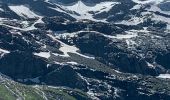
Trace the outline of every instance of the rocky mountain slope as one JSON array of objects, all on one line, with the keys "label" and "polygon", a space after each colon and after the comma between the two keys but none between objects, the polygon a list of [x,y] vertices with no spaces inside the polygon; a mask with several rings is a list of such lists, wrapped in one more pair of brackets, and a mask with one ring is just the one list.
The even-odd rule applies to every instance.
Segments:
[{"label": "rocky mountain slope", "polygon": [[81,100],[134,100],[138,99],[145,100],[170,100],[170,15],[170,0],[85,0],[0,0],[0,77],[0,99],[5,100],[59,100],[70,100],[74,99]]}]

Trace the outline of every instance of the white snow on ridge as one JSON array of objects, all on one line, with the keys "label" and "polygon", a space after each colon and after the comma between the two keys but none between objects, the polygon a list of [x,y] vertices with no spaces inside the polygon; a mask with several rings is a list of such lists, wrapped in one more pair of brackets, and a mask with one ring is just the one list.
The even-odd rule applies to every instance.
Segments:
[{"label": "white snow on ridge", "polygon": [[0,48],[0,57],[2,57],[6,54],[10,53],[10,51],[6,50]]},{"label": "white snow on ridge", "polygon": [[50,52],[41,52],[39,53],[34,53],[34,55],[44,58],[48,59],[51,55]]},{"label": "white snow on ridge", "polygon": [[81,1],[78,1],[76,4],[68,6],[64,6],[71,11],[74,11],[82,15],[88,13],[90,11],[97,12],[101,12],[106,11],[106,12],[110,10],[116,3],[117,5],[117,2],[102,2],[98,4],[94,5],[87,4]]},{"label": "white snow on ridge", "polygon": [[27,31],[36,29],[35,26],[35,24],[40,23],[44,23],[42,20],[43,17],[37,14],[32,11],[31,10],[30,8],[24,5],[10,5],[9,8],[18,15],[24,18],[36,18],[37,20],[31,25],[29,26],[28,24],[30,23],[27,21],[23,21],[22,23],[24,27],[23,28],[11,26],[10,25],[2,24],[8,27],[13,28],[17,30]]},{"label": "white snow on ridge", "polygon": [[152,20],[166,22],[164,23],[170,24],[170,18],[169,18],[162,16],[154,14],[153,13],[153,17]]},{"label": "white snow on ridge", "polygon": [[73,61],[71,62],[65,62],[68,64],[74,65],[78,65],[78,63]]},{"label": "white snow on ridge", "polygon": [[103,36],[110,38],[117,39],[130,39],[138,36],[138,32],[134,31],[136,30],[132,30],[130,31],[126,31],[127,34],[117,34],[116,36],[108,35],[103,34]]},{"label": "white snow on ridge", "polygon": [[27,7],[23,5],[14,5],[16,6],[11,5],[11,6],[8,7],[18,15],[25,18],[33,18],[40,17],[32,11]]},{"label": "white snow on ridge", "polygon": [[135,5],[132,9],[131,7],[131,10],[136,10],[141,8],[143,6],[139,4]]},{"label": "white snow on ridge", "polygon": [[154,4],[158,4],[164,1],[165,0],[131,0],[134,2],[140,4],[146,4],[150,3]]},{"label": "white snow on ridge", "polygon": [[[152,14],[151,19],[154,21],[160,22],[159,21],[167,23],[167,30],[170,30],[170,18],[163,16],[153,13],[150,12],[159,12],[163,14],[170,15],[170,11],[164,11],[159,8],[158,5],[151,5],[151,7],[146,9],[148,12],[148,14],[149,12],[151,16]],[[144,15],[144,14],[143,13],[143,15]]]},{"label": "white snow on ridge", "polygon": [[2,13],[4,11],[1,7],[0,10]]},{"label": "white snow on ridge", "polygon": [[43,17],[42,16],[38,16],[39,18],[39,19],[35,21],[32,25],[23,29],[23,30],[27,31],[37,29],[35,26],[37,23],[44,23],[42,20]]},{"label": "white snow on ridge", "polygon": [[[112,1],[108,2],[110,1],[106,2],[102,2],[95,5],[96,4],[88,4],[81,1],[79,1],[73,4],[67,5],[57,5],[62,8],[62,9],[58,8],[54,9],[60,12],[65,12],[65,11],[67,12],[67,11],[76,12],[77,14],[71,14],[71,16],[77,19],[88,19],[96,21],[98,21],[98,20],[93,18],[93,14],[89,13],[92,12],[96,14],[103,12],[107,12],[115,5],[120,3],[118,2],[110,2]],[[63,8],[65,10],[62,10]],[[77,15],[78,13],[80,15]],[[69,12],[67,13],[71,13]],[[101,19],[100,21],[102,21]]]},{"label": "white snow on ridge", "polygon": [[152,5],[151,8],[147,9],[148,11],[159,12],[165,14],[170,15],[170,11],[163,11],[156,5]]},{"label": "white snow on ridge", "polygon": [[156,69],[154,68],[156,67],[152,64],[148,62],[147,63],[148,67]]},{"label": "white snow on ridge", "polygon": [[141,17],[134,17],[136,16],[132,17],[131,19],[127,20],[123,20],[119,22],[115,23],[118,24],[131,25],[137,25],[144,22],[144,17],[140,18]]},{"label": "white snow on ridge", "polygon": [[167,30],[170,30],[170,24],[167,24]]},{"label": "white snow on ridge", "polygon": [[0,48],[0,52],[5,53],[10,53],[10,51],[6,50]]},{"label": "white snow on ridge", "polygon": [[62,46],[58,49],[64,53],[62,54],[60,54],[52,53],[56,56],[69,57],[71,56],[67,53],[72,53],[76,54],[85,58],[92,59],[96,59],[94,57],[90,57],[77,52],[78,51],[80,50],[77,48],[78,47],[68,45],[59,40],[55,37],[49,34],[47,35],[54,40],[59,42],[61,45]]},{"label": "white snow on ridge", "polygon": [[159,78],[170,79],[170,74],[161,74],[157,77]]},{"label": "white snow on ridge", "polygon": [[[14,19],[12,20],[4,18],[0,18],[0,25],[3,25],[13,29],[23,31],[27,31],[37,29],[35,26],[35,24],[40,23],[44,23],[42,20],[43,16],[35,15],[36,20],[34,21],[35,22],[30,24],[30,22],[26,20],[23,21]],[[22,28],[17,26],[10,25],[3,22],[9,22],[20,23],[23,27]]]}]

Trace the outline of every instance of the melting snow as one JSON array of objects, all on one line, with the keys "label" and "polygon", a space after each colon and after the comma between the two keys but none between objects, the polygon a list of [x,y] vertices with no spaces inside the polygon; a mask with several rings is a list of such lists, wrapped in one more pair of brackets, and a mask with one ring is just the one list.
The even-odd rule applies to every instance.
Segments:
[{"label": "melting snow", "polygon": [[81,1],[78,1],[76,4],[68,6],[65,6],[66,8],[72,11],[74,11],[82,15],[84,15],[90,11],[97,12],[101,12],[106,11],[106,12],[110,10],[116,3],[117,5],[117,2],[102,2],[98,4],[95,5],[91,4],[93,5],[85,3]]},{"label": "melting snow", "polygon": [[170,30],[170,24],[167,24],[167,29]]},{"label": "melting snow", "polygon": [[10,51],[6,50],[0,48],[0,53],[10,53]]},{"label": "melting snow", "polygon": [[134,2],[140,4],[146,4],[150,3],[154,4],[158,4],[164,1],[165,0],[131,0]]},{"label": "melting snow", "polygon": [[25,19],[25,17],[30,18],[34,18],[38,17],[37,14],[36,14],[33,12],[27,7],[23,5],[18,5],[16,6],[9,6],[10,9],[20,16],[24,17]]},{"label": "melting snow", "polygon": [[77,54],[83,57],[90,59],[96,59],[94,57],[90,57],[79,53],[76,51],[80,51],[79,50],[77,47],[68,45],[62,42],[57,39],[55,39],[57,38],[53,36],[49,34],[47,35],[53,39],[53,40],[58,41],[61,45],[62,46],[58,49],[63,52],[63,55],[54,53],[53,54],[57,56],[70,57],[68,53],[72,53]]},{"label": "melting snow", "polygon": [[159,12],[165,14],[170,15],[170,11],[163,11],[156,5],[152,5],[151,8],[147,9],[148,11]]},{"label": "melting snow", "polygon": [[152,64],[148,62],[147,61],[147,65],[151,68],[155,68],[156,67]]},{"label": "melting snow", "polygon": [[67,64],[76,65],[79,63],[75,62],[71,61],[73,62],[67,62]]},{"label": "melting snow", "polygon": [[131,25],[137,25],[144,22],[144,17],[134,17],[136,16],[132,17],[132,18],[128,20],[125,20],[115,23],[118,24]]},{"label": "melting snow", "polygon": [[26,28],[22,29],[26,31],[37,29],[35,26],[37,23],[44,23],[42,20],[43,17],[41,16],[39,16],[39,19],[30,26]]},{"label": "melting snow", "polygon": [[170,18],[158,15],[154,14],[153,13],[153,17],[152,20],[165,22],[169,24],[170,24]]},{"label": "melting snow", "polygon": [[[17,5],[13,6],[14,5],[8,7],[18,15],[25,18],[36,18],[37,20],[31,25],[30,26],[28,21],[22,21],[21,23],[23,26],[23,28],[12,26],[5,24],[2,22],[0,22],[0,24],[14,29],[23,31],[27,31],[37,29],[35,26],[35,24],[40,23],[44,23],[42,20],[43,17],[38,15],[32,11],[26,6],[22,5],[19,5],[15,6]],[[17,20],[7,20],[8,21],[15,21],[20,22]],[[1,19],[4,21],[6,21],[5,19]]]},{"label": "melting snow", "polygon": [[[58,5],[58,6],[67,11],[72,11],[74,13],[76,12],[77,14],[72,14],[72,16],[78,19],[88,19],[98,21],[100,20],[97,20],[93,18],[93,14],[89,13],[92,12],[96,14],[103,12],[107,12],[115,5],[120,3],[116,2],[112,2],[114,1],[110,2],[112,1],[102,2],[97,4],[93,4],[85,3],[79,0],[79,1],[73,4],[67,5]],[[59,8],[54,9],[60,12],[62,12],[64,11]],[[102,20],[100,19],[101,22]]]},{"label": "melting snow", "polygon": [[126,31],[127,34],[117,34],[116,36],[106,35],[103,36],[110,38],[123,39],[129,39],[135,37],[139,36],[138,35],[138,32],[136,32],[133,30],[129,31]]},{"label": "melting snow", "polygon": [[0,10],[1,11],[3,12],[4,11],[1,7]]},{"label": "melting snow", "polygon": [[34,55],[45,58],[47,58],[47,59],[51,56],[50,52],[42,52],[38,53],[34,53]]},{"label": "melting snow", "polygon": [[0,48],[0,57],[2,57],[6,54],[10,53],[10,51],[6,50]]},{"label": "melting snow", "polygon": [[157,77],[160,78],[170,79],[170,74],[161,74]]}]

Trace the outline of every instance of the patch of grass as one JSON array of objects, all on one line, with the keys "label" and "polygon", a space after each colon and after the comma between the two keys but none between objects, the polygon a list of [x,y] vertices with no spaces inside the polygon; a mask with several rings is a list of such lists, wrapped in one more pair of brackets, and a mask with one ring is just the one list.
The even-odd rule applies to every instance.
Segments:
[{"label": "patch of grass", "polygon": [[16,100],[16,97],[4,86],[6,85],[0,84],[0,100]]},{"label": "patch of grass", "polygon": [[47,89],[43,91],[47,94],[50,94],[51,95],[50,99],[59,98],[57,99],[71,100],[77,100],[72,96],[71,96],[67,93],[65,92],[61,89],[62,90],[58,89]]},{"label": "patch of grass", "polygon": [[44,99],[37,94],[37,93],[30,91],[31,92],[26,92],[25,95],[25,100],[42,100]]}]

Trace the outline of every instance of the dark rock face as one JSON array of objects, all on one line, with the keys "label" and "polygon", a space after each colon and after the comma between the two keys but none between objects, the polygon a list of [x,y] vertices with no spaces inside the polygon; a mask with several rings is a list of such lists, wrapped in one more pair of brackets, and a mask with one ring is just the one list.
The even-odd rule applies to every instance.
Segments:
[{"label": "dark rock face", "polygon": [[[112,63],[115,67],[116,65],[118,69],[125,72],[134,73],[148,74],[153,75],[157,75],[160,73],[164,72],[164,70],[163,69],[159,70],[156,70],[148,67],[147,62],[147,60],[141,57],[136,54],[131,53],[126,51],[125,50],[126,47],[122,48],[118,47],[117,44],[118,41],[113,42],[110,40],[100,35],[96,35],[96,34],[92,32],[90,33],[81,33],[78,38],[75,39],[75,44],[80,48],[81,52],[86,53],[88,53],[94,55],[98,57],[100,57],[105,61],[107,61],[107,63]],[[96,48],[96,50],[93,49]],[[165,59],[167,59],[166,57]]]},{"label": "dark rock face", "polygon": [[156,60],[158,63],[159,64],[166,68],[166,69],[170,69],[170,53],[166,53],[168,54],[161,54],[157,56]]},{"label": "dark rock face", "polygon": [[48,70],[46,66],[46,62],[45,62],[42,60],[34,57],[28,53],[24,53],[14,52],[10,54],[5,56],[1,59],[0,64],[1,68],[0,69],[2,73],[11,77],[15,79],[20,79],[33,78],[44,75],[44,74],[48,73]]},{"label": "dark rock face", "polygon": [[166,3],[163,3],[159,5],[160,9],[162,9],[164,11],[170,11],[170,3],[168,2],[164,2]]},{"label": "dark rock face", "polygon": [[[86,86],[87,88],[87,86],[86,82],[79,77],[81,76],[78,76],[74,70],[69,66],[65,66],[61,67],[57,66],[53,66],[55,67],[55,70],[49,73],[44,77],[42,77],[42,81],[43,79],[45,83],[50,85],[61,86],[66,86],[74,88],[78,88],[83,90],[87,90]],[[52,65],[51,67],[53,67]]]}]

